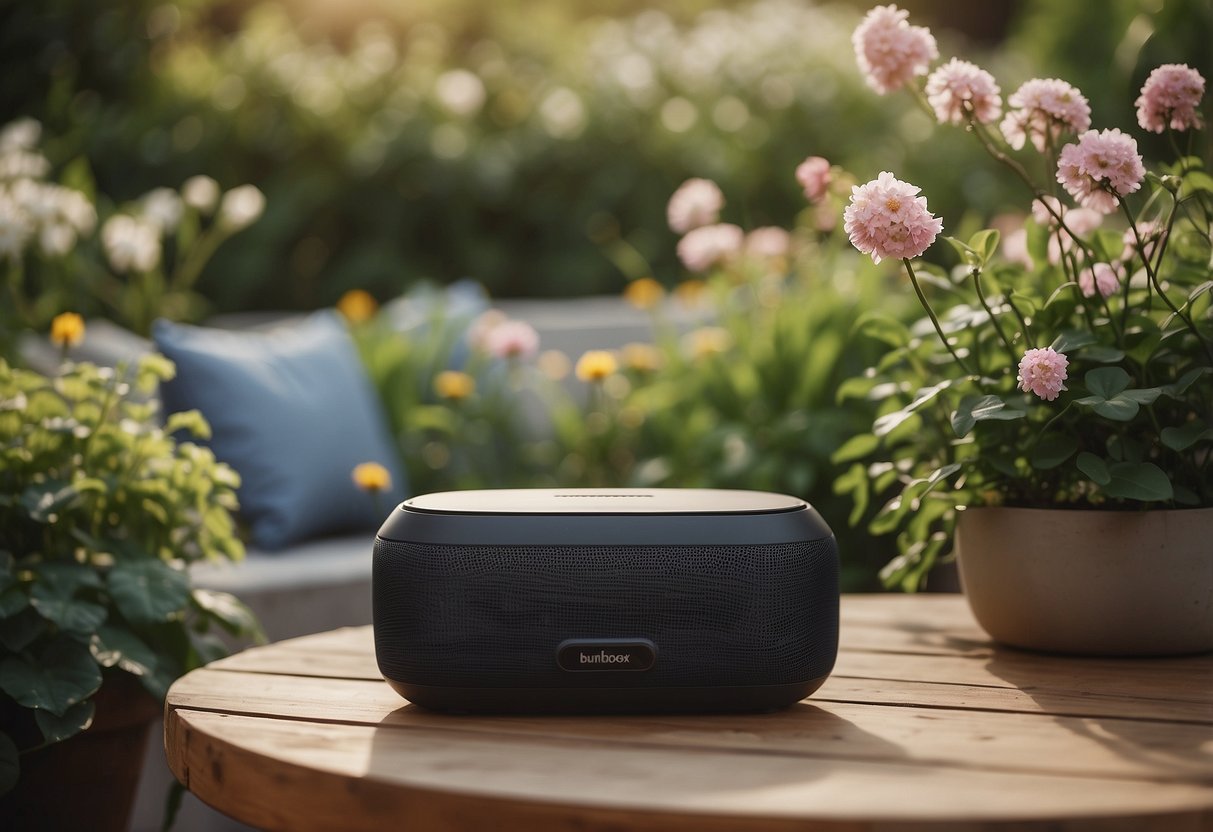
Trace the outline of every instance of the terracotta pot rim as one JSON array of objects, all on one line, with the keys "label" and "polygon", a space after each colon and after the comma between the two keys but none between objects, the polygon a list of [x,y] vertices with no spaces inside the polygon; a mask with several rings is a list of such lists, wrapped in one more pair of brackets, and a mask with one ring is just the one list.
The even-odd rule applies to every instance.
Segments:
[{"label": "terracotta pot rim", "polygon": [[1162,514],[1213,512],[1213,506],[1181,507],[1137,510],[1139,509],[1130,509],[1070,508],[1066,507],[1048,508],[1024,506],[962,506],[957,508],[960,516],[971,513],[998,511],[1013,512],[1034,512],[1054,514],[1068,514],[1086,516],[1104,515],[1120,517],[1131,516],[1152,516]]}]

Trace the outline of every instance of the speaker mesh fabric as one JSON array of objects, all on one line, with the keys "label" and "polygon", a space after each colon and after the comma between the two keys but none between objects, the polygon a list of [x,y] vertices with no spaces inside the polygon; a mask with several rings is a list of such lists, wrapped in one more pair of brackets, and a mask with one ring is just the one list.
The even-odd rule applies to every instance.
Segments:
[{"label": "speaker mesh fabric", "polygon": [[[838,563],[834,538],[784,544],[739,546],[458,546],[375,540],[373,585],[376,652],[384,677],[416,685],[506,687],[621,687],[785,684],[824,677],[831,670],[837,649]],[[658,659],[651,671],[571,673],[560,670],[555,663],[556,647],[565,639],[646,638],[657,644]]]}]

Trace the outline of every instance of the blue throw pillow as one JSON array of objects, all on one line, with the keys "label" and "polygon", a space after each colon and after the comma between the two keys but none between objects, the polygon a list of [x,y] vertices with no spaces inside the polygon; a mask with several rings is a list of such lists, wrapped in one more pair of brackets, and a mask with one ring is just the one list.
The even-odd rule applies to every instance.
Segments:
[{"label": "blue throw pillow", "polygon": [[[390,508],[405,497],[404,475],[377,399],[353,343],[341,320],[332,312],[320,312],[296,323],[261,332],[221,330],[157,321],[152,332],[157,348],[177,365],[177,376],[160,387],[165,414],[196,407],[214,429],[210,444],[217,458],[231,465],[241,476],[240,509],[251,528],[253,544],[262,549],[279,549],[306,538],[339,531],[377,528]],[[391,474],[392,488],[375,498],[357,488],[350,477],[353,467],[367,461],[381,463]]]}]

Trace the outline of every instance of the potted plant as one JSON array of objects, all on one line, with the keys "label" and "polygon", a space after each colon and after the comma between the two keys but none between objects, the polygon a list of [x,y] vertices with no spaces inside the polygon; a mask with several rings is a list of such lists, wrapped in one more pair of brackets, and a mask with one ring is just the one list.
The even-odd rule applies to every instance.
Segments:
[{"label": "potted plant", "polygon": [[978,622],[999,641],[1024,647],[1085,654],[1163,654],[1213,650],[1213,317],[1210,313],[1213,183],[1199,157],[1177,152],[1199,126],[1204,78],[1186,65],[1166,65],[1152,71],[1136,103],[1138,124],[1146,131],[1166,134],[1178,157],[1174,163],[1148,171],[1133,137],[1118,130],[1090,130],[1090,111],[1080,91],[1058,79],[1031,79],[1009,96],[1004,114],[999,87],[989,72],[954,58],[917,85],[939,53],[928,30],[910,25],[904,12],[890,6],[871,11],[853,37],[861,66],[879,93],[907,87],[934,120],[960,125],[1027,185],[1032,215],[1002,243],[993,228],[951,243],[962,262],[950,273],[915,262],[943,229],[916,188],[889,173],[854,189],[844,222],[854,246],[874,259],[900,259],[927,316],[909,328],[877,318],[865,326],[891,349],[866,375],[844,384],[840,397],[865,397],[879,404],[872,432],[852,438],[834,457],[853,466],[836,484],[863,506],[875,495],[892,495],[870,526],[875,533],[898,533],[899,556],[882,573],[887,583],[914,590],[956,537],[961,580]]},{"label": "potted plant", "polygon": [[[16,368],[0,359],[0,827],[24,828],[35,821],[43,828],[125,829],[151,723],[159,716],[165,690],[178,675],[226,653],[215,627],[240,637],[258,633],[250,612],[231,595],[191,588],[187,565],[203,559],[239,559],[244,553],[233,524],[238,476],[203,447],[174,437],[184,431],[205,438],[209,428],[197,412],[173,414],[160,426],[146,397],[174,368],[163,356],[149,356],[131,372],[67,363],[55,378]],[[71,314],[56,319],[52,337],[66,349],[83,335],[83,322]]]}]

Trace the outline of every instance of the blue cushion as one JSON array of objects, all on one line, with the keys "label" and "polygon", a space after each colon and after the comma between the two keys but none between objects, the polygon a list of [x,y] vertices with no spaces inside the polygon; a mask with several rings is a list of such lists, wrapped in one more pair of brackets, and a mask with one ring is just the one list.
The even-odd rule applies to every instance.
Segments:
[{"label": "blue cushion", "polygon": [[[300,322],[261,332],[221,330],[157,321],[152,331],[155,344],[177,367],[177,377],[160,387],[165,414],[196,407],[214,429],[210,444],[218,459],[230,464],[243,478],[238,497],[256,547],[277,550],[297,541],[332,532],[376,529],[392,506],[404,498],[407,485],[377,399],[350,336],[338,316],[331,311],[317,313]],[[361,492],[350,479],[353,467],[368,460],[384,465],[391,473],[392,489],[377,496]]]}]

